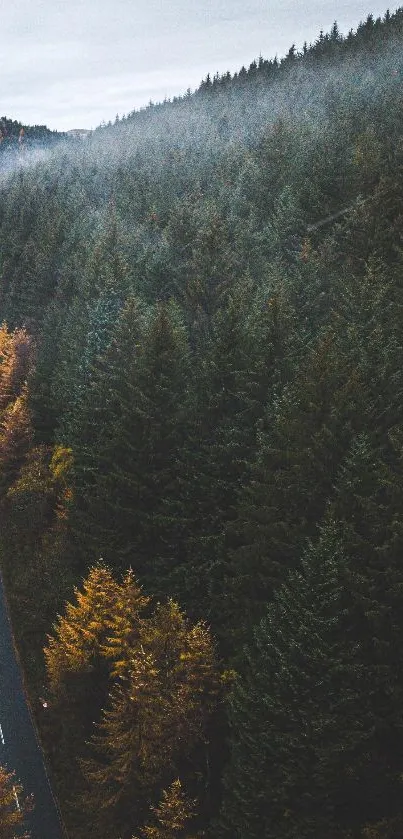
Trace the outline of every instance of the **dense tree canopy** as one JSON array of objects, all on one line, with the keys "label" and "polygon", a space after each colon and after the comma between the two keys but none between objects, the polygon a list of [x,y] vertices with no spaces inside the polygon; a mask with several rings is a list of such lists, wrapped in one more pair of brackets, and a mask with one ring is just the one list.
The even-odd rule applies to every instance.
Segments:
[{"label": "dense tree canopy", "polygon": [[20,123],[3,117],[0,142],[0,559],[30,690],[49,699],[49,712],[39,723],[71,839],[230,837],[240,839],[402,839],[403,456],[403,239],[403,9],[376,20],[370,15],[355,31],[342,36],[337,25],[298,52],[293,45],[282,60],[260,58],[233,75],[208,76],[194,93],[137,111],[74,142],[28,126],[19,145]]}]

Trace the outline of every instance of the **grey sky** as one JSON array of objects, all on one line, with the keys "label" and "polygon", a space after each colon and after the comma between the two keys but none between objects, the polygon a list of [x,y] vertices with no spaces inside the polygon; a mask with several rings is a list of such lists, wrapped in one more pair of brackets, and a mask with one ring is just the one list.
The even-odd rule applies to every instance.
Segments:
[{"label": "grey sky", "polygon": [[[189,87],[193,90],[208,73],[235,71],[261,54],[266,58],[285,55],[292,43],[298,47],[315,40],[320,30],[328,31],[335,19],[344,35],[370,13],[383,16],[389,4],[375,0],[310,0],[171,0],[12,0],[0,0],[2,43],[0,113],[30,124],[40,123],[60,130],[91,127],[146,104],[182,93]],[[390,12],[395,11],[402,3],[389,3]]]}]

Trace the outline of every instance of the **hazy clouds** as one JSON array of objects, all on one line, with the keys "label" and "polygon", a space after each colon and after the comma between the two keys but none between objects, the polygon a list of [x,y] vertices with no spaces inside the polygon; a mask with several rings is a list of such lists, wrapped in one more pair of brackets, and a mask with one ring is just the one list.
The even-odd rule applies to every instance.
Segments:
[{"label": "hazy clouds", "polygon": [[[52,128],[94,127],[104,119],[108,120],[146,104],[151,98],[155,101],[184,92],[187,87],[195,88],[207,73],[235,71],[261,54],[266,58],[284,54],[294,41],[299,48],[304,41],[314,41],[321,28],[327,32],[336,18],[343,33],[354,27],[370,13],[384,15],[387,5],[363,0],[313,0],[309,4],[299,0],[204,0],[202,4],[189,0],[24,0],[14,0],[13,4],[1,0],[2,59],[1,64],[1,113],[27,123],[46,123]],[[401,4],[389,4],[392,13]]]}]

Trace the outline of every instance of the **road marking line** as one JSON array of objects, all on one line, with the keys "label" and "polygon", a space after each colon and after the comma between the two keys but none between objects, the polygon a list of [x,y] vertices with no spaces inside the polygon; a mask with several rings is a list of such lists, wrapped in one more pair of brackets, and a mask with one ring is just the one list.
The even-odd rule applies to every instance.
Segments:
[{"label": "road marking line", "polygon": [[16,803],[16,805],[19,812],[21,810],[20,806],[17,793],[14,785],[13,787],[13,792]]},{"label": "road marking line", "polygon": [[1,724],[0,725],[0,736],[2,744],[4,745],[5,743],[3,732]]}]

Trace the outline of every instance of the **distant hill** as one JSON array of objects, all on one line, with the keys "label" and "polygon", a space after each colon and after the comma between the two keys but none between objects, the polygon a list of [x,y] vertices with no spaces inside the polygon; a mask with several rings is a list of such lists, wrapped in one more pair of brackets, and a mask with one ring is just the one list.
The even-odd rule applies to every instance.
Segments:
[{"label": "distant hill", "polygon": [[91,130],[87,129],[71,129],[66,132],[67,137],[74,139],[84,139],[91,135]]},{"label": "distant hill", "polygon": [[18,142],[30,147],[40,147],[52,145],[64,137],[64,134],[51,130],[44,125],[26,125],[17,120],[15,120],[3,115],[0,119],[0,154],[15,147]]}]

